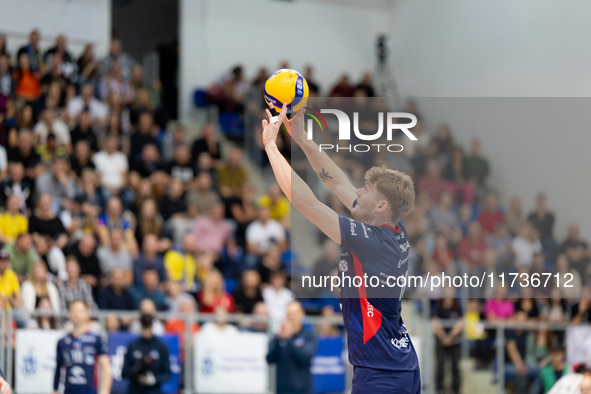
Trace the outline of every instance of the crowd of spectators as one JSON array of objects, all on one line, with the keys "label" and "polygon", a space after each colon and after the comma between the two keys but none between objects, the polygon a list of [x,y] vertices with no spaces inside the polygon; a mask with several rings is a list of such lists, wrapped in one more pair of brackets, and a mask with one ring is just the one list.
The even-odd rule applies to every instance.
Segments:
[{"label": "crowd of spectators", "polygon": [[[76,61],[68,50],[67,37],[61,34],[46,52],[40,48],[40,32],[32,31],[29,42],[13,55],[0,51],[0,244],[0,307],[15,310],[16,325],[53,329],[63,322],[49,317],[27,318],[28,311],[64,312],[72,300],[83,300],[94,309],[215,313],[217,318],[200,329],[226,332],[237,329],[222,318],[227,312],[269,316],[273,331],[279,332],[291,299],[288,279],[290,204],[275,183],[262,195],[258,196],[244,167],[243,149],[235,148],[223,155],[216,124],[203,124],[200,137],[190,142],[182,125],[165,128],[157,122],[161,92],[157,81],[145,82],[141,66],[123,50],[120,40],[113,39],[107,56],[97,59],[90,44]],[[391,155],[376,154],[372,163],[403,170],[414,176],[417,193],[415,208],[404,220],[413,248],[409,264],[415,275],[446,273],[556,273],[572,275],[573,288],[499,287],[469,294],[444,294],[445,288],[420,295],[433,298],[430,308],[434,319],[463,319],[479,363],[490,367],[493,332],[475,329],[480,321],[502,321],[591,323],[589,244],[580,237],[578,223],[571,224],[566,240],[554,238],[555,217],[543,192],[538,195],[534,212],[524,212],[518,196],[506,208],[499,204],[504,191],[491,189],[488,182],[492,168],[478,139],[467,150],[457,143],[449,125],[431,127],[411,100],[406,109],[420,120],[413,130],[420,139],[414,149]],[[508,332],[506,369],[520,382],[528,376],[533,382],[541,366],[556,365],[565,334],[540,329]],[[261,111],[261,92],[268,71],[261,69],[250,84],[239,66],[208,89],[208,99],[226,112]],[[438,359],[452,358],[455,391],[459,391],[459,328],[436,327]],[[375,96],[370,73],[365,73],[357,84],[345,75],[323,93],[332,97]],[[339,246],[322,239],[324,255],[310,270],[318,275],[337,274]],[[339,313],[338,294],[324,291],[316,295],[320,301],[307,311],[332,316]],[[107,318],[107,329],[140,332],[137,320]],[[183,321],[153,322],[154,333],[185,331]],[[312,97],[323,94],[310,66],[304,71]],[[344,211],[333,198],[326,202],[338,212]],[[266,326],[255,323],[247,329],[261,332]],[[342,163],[353,175],[359,170],[352,164]],[[324,333],[337,333],[338,327],[321,327]],[[284,137],[282,150],[289,151],[289,139]],[[470,301],[460,308],[457,297]]]}]

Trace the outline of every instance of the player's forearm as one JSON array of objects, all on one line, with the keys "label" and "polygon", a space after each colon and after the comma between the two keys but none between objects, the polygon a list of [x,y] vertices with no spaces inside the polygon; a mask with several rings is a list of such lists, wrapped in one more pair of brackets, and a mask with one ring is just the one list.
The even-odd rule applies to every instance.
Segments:
[{"label": "player's forearm", "polygon": [[320,179],[324,181],[329,188],[334,192],[333,187],[336,187],[340,185],[350,185],[350,182],[347,176],[325,152],[320,151],[319,146],[312,140],[304,139],[298,143],[308,159],[310,164]]},{"label": "player's forearm", "polygon": [[280,187],[286,196],[296,209],[302,205],[306,204],[316,198],[309,187],[292,169],[290,165],[280,152],[275,144],[268,144],[265,148],[267,154],[275,176]]}]

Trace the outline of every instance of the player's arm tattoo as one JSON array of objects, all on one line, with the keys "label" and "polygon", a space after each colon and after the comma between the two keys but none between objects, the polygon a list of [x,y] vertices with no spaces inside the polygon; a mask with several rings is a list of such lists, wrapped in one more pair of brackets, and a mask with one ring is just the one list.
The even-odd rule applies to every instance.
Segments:
[{"label": "player's arm tattoo", "polygon": [[333,178],[328,172],[327,173],[323,167],[322,170],[317,172],[316,173],[321,180],[326,183],[326,181]]}]

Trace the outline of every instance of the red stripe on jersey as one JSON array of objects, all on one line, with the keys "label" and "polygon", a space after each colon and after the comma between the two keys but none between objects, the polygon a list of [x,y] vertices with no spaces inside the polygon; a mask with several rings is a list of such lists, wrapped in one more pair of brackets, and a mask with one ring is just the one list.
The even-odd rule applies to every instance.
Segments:
[{"label": "red stripe on jersey", "polygon": [[[381,313],[371,305],[367,299],[367,291],[363,281],[362,284],[359,288],[360,301],[360,305],[362,317],[363,327],[364,344],[375,335],[380,328],[381,327],[382,317]],[[351,252],[354,264],[355,275],[363,278],[364,273],[363,268],[358,258]]]},{"label": "red stripe on jersey", "polygon": [[399,226],[397,224],[396,227],[393,227],[389,225],[383,225],[378,227],[386,227],[391,229],[397,233],[400,234],[401,232],[401,230]]}]

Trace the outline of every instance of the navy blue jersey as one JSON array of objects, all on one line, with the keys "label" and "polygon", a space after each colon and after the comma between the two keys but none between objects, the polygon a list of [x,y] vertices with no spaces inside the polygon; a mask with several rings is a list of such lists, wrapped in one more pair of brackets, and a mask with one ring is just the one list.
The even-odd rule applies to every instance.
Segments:
[{"label": "navy blue jersey", "polygon": [[65,387],[64,394],[93,394],[97,392],[98,380],[98,357],[109,353],[106,342],[101,336],[88,332],[79,338],[74,337],[71,333],[67,335],[58,342],[57,349],[57,359],[56,370],[54,380],[54,390],[58,389],[62,369],[65,369]]},{"label": "navy blue jersey", "polygon": [[[418,369],[418,358],[401,317],[401,300],[405,287],[387,285],[394,284],[398,277],[406,278],[410,245],[408,237],[401,223],[395,227],[387,226],[372,226],[347,217],[339,216],[342,252],[339,264],[339,276],[351,277],[352,282],[341,281],[341,304],[345,327],[348,337],[349,360],[353,366],[392,371],[413,371]],[[363,278],[365,274],[367,279],[359,287],[360,281],[352,281],[355,276]],[[405,281],[399,280],[399,284],[404,286]]]}]

